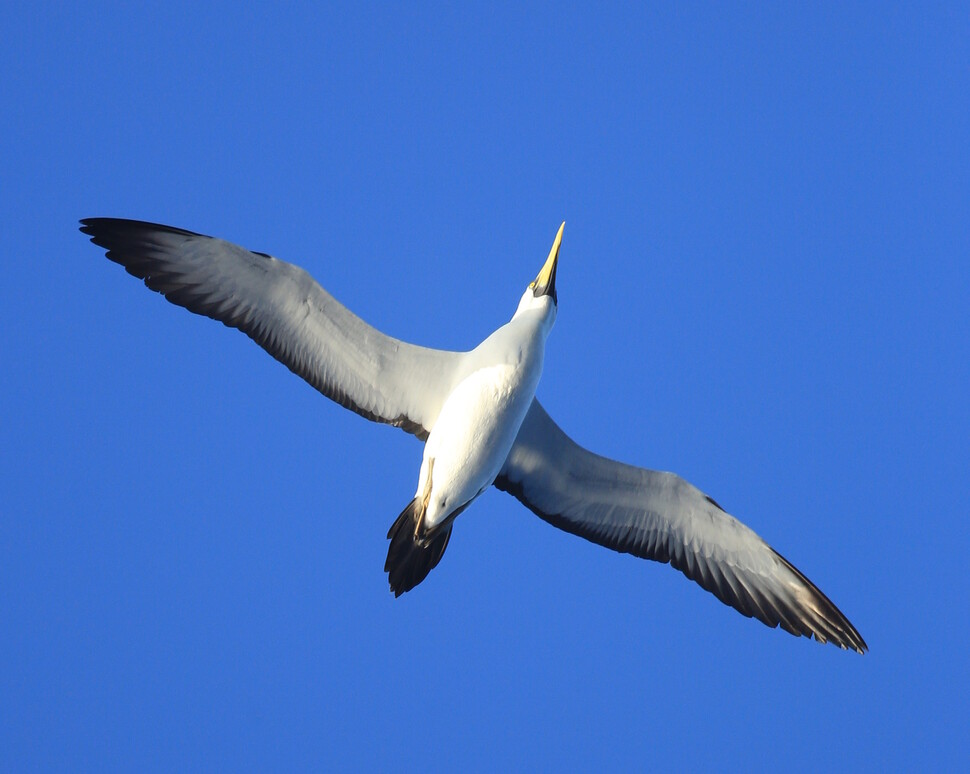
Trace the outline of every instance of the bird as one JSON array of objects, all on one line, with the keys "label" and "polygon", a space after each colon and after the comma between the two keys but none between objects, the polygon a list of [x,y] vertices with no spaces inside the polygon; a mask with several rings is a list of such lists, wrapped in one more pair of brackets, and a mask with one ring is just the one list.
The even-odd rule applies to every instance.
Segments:
[{"label": "bird", "polygon": [[328,398],[370,420],[400,428],[425,442],[414,495],[390,527],[385,568],[395,598],[416,588],[442,560],[457,517],[491,486],[511,494],[538,516],[555,527],[616,551],[670,565],[741,614],[790,633],[865,654],[868,644],[835,604],[799,570],[711,497],[674,473],[651,470],[615,461],[581,447],[561,429],[535,397],[543,367],[545,344],[558,314],[556,277],[565,222],[560,226],[541,270],[525,289],[511,319],[469,352],[423,348],[385,335],[345,308],[301,267],[218,238],[155,223],[117,218],[84,218],[79,229],[113,261],[174,304],[238,329]]}]

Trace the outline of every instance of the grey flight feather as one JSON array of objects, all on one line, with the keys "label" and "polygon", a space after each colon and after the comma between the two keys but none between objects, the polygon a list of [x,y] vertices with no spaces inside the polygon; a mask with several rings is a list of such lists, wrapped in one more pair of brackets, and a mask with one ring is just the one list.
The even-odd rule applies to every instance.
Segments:
[{"label": "grey flight feather", "polygon": [[617,551],[661,562],[667,562],[742,614],[790,632],[865,653],[867,644],[838,608],[810,581],[749,528],[722,510],[711,498],[675,474],[634,467],[594,454],[576,444],[559,428],[536,400],[532,405],[495,486],[509,492],[539,516],[559,528]]},{"label": "grey flight feather", "polygon": [[463,354],[420,347],[383,335],[340,304],[302,268],[261,253],[256,253],[226,241],[154,223],[110,218],[83,219],[81,231],[91,236],[91,241],[107,250],[107,256],[173,303],[243,331],[278,360],[326,396],[369,419],[399,427],[425,439],[453,385],[451,377],[457,375]]}]

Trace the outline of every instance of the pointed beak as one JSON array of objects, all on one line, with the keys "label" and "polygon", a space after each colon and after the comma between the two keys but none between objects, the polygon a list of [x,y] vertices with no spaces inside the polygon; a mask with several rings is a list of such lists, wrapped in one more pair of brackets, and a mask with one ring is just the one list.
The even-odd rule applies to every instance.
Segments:
[{"label": "pointed beak", "polygon": [[564,221],[558,231],[551,249],[544,265],[532,285],[534,296],[538,298],[544,295],[550,295],[557,304],[557,297],[555,287],[556,274],[558,262],[558,257],[565,224]]}]

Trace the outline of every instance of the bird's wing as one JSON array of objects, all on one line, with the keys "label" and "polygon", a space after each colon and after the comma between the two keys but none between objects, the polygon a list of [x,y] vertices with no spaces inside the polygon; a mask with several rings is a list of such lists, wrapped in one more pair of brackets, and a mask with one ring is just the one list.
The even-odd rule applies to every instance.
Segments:
[{"label": "bird's wing", "polygon": [[82,220],[81,231],[91,236],[91,241],[107,250],[107,257],[175,304],[243,331],[265,350],[329,398],[373,421],[395,425],[424,439],[428,435],[459,371],[464,354],[415,346],[387,336],[364,322],[328,294],[304,269],[261,253],[252,252],[229,242],[162,225],[121,219],[93,218]]},{"label": "bird's wing", "polygon": [[510,493],[550,524],[614,550],[670,564],[731,607],[772,627],[780,626],[788,632],[864,652],[867,644],[847,619],[817,587],[744,524],[725,512],[715,501],[677,475],[630,466],[593,454],[570,440],[535,399],[495,485]]}]

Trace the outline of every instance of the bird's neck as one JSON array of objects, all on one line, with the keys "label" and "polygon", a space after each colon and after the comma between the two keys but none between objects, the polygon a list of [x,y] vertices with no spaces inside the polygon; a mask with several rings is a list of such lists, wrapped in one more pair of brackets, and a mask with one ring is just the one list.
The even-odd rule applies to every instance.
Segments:
[{"label": "bird's neck", "polygon": [[555,303],[547,296],[539,298],[533,298],[531,292],[527,291],[520,302],[511,320],[519,324],[528,325],[540,331],[543,339],[547,337],[552,328],[556,318],[557,308]]}]

